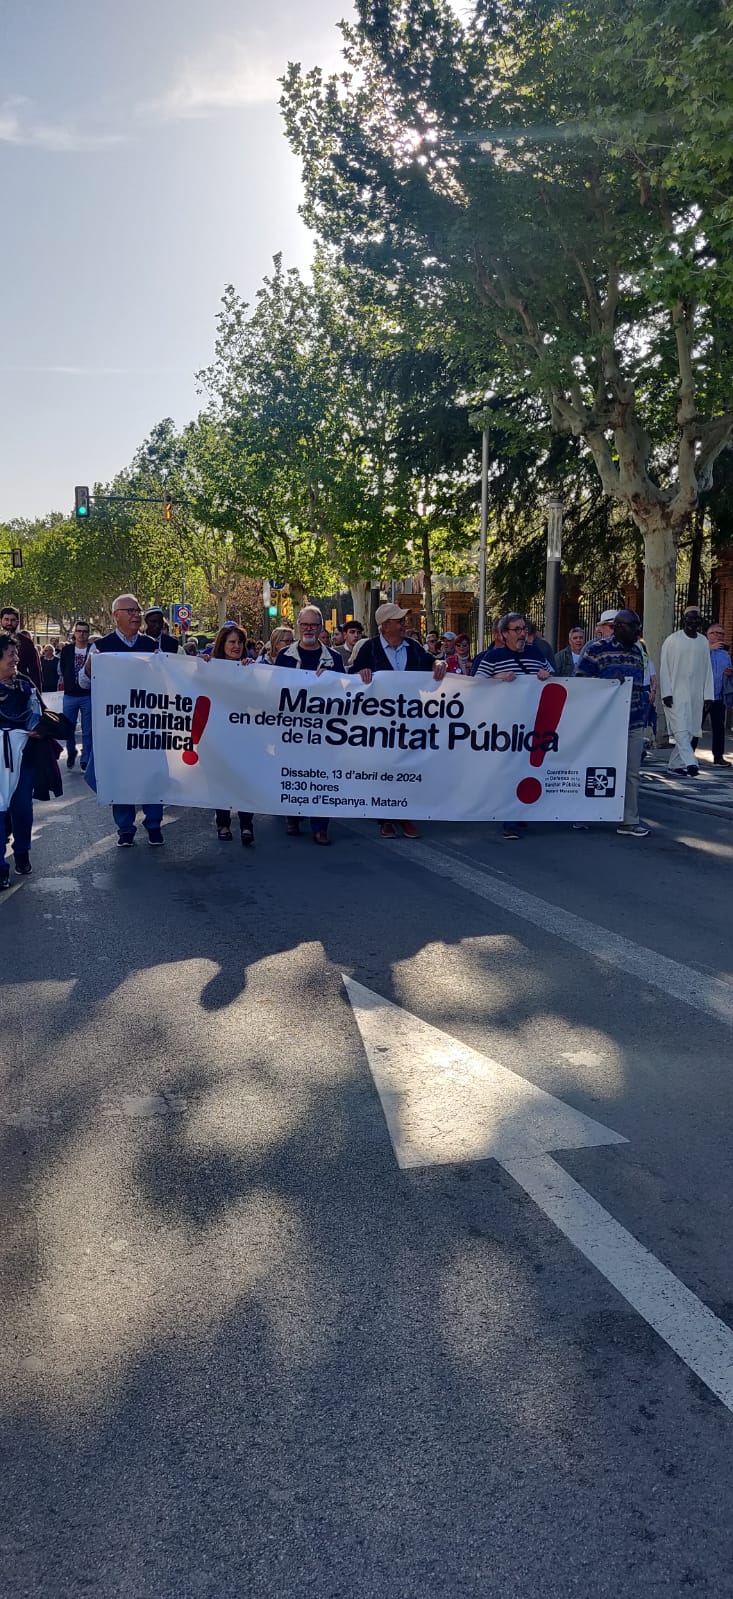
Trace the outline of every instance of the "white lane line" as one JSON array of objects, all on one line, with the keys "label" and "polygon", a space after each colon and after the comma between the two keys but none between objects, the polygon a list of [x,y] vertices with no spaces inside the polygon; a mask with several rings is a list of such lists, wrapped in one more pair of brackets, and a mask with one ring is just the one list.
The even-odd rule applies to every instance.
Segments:
[{"label": "white lane line", "polygon": [[381,1102],[397,1161],[401,1169],[488,1159],[518,1159],[553,1150],[626,1143],[625,1137],[547,1092],[520,1075],[376,993],[344,973],[342,977]]},{"label": "white lane line", "polygon": [[436,875],[450,879],[465,890],[510,912],[537,927],[645,983],[658,989],[678,1001],[733,1027],[733,987],[719,979],[708,976],[521,889],[513,883],[506,883],[421,842],[410,847],[409,858]]},{"label": "white lane line", "polygon": [[559,1166],[549,1153],[532,1158],[503,1158],[499,1163],[567,1238],[621,1294],[729,1410],[733,1411],[733,1331],[721,1320]]},{"label": "white lane line", "polygon": [[733,1331],[724,1323],[557,1164],[549,1151],[626,1142],[621,1136],[521,1077],[343,974],[343,979],[382,1107],[398,1165],[403,1169],[494,1158],[555,1225],[729,1409],[733,1410]]}]

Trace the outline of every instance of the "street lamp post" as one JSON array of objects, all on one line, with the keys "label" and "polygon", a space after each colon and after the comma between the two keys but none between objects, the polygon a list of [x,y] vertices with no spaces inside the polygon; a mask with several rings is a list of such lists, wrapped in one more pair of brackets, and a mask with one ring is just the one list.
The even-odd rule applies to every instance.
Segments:
[{"label": "street lamp post", "polygon": [[561,571],[563,503],[559,496],[553,495],[546,500],[547,532],[547,554],[545,595],[544,636],[555,652],[558,646],[558,629]]}]

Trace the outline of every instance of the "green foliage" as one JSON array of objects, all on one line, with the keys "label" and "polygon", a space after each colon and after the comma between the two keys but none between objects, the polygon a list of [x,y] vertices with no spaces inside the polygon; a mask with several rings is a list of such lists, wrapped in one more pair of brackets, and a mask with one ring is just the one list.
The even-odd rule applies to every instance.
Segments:
[{"label": "green foliage", "polygon": [[651,0],[500,0],[475,0],[469,20],[460,22],[448,0],[359,0],[357,25],[343,27],[348,70],[338,78],[290,67],[284,85],[283,107],[290,141],[303,162],[307,219],[356,272],[381,282],[384,299],[409,299],[456,328],[478,392],[515,397],[537,407],[543,428],[579,441],[592,460],[601,486],[645,536],[648,617],[655,646],[671,619],[676,546],[733,430],[730,366],[733,308],[729,229],[732,113],[729,0],[652,5]]},{"label": "green foliage", "polygon": [[278,574],[314,592],[326,592],[335,579],[347,585],[376,576],[400,576],[415,565],[410,546],[420,529],[419,504],[429,499],[438,522],[449,516],[456,543],[471,537],[462,523],[466,464],[474,445],[466,408],[456,402],[457,374],[444,350],[424,337],[419,345],[394,312],[365,295],[342,265],[323,250],[317,257],[310,285],[295,271],[284,271],[278,256],[251,312],[230,287],[223,303],[214,363],[204,379],[215,400],[235,465],[232,502],[241,525],[260,547],[268,545],[278,554]]}]

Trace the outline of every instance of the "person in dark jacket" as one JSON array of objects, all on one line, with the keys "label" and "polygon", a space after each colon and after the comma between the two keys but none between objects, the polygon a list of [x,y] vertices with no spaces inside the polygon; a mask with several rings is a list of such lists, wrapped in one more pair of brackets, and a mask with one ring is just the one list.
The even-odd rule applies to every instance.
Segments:
[{"label": "person in dark jacket", "polygon": [[[418,642],[406,636],[406,618],[409,613],[395,604],[387,603],[376,609],[375,618],[379,631],[376,637],[365,640],[352,658],[348,673],[359,675],[365,684],[369,684],[375,672],[390,670],[420,672],[429,672],[438,683],[445,677],[447,661],[437,659]],[[405,836],[409,838],[420,837],[415,822],[403,820],[400,825]],[[382,837],[393,839],[396,835],[395,826],[390,820],[378,823]]]},{"label": "person in dark jacket", "polygon": [[60,655],[60,672],[63,691],[63,713],[74,726],[74,735],[67,740],[67,769],[73,768],[76,760],[76,733],[77,719],[81,718],[82,743],[81,770],[85,771],[90,757],[92,738],[91,690],[79,686],[79,673],[83,671],[84,665],[89,649],[89,624],[79,621],[74,627],[72,640],[63,646]]},{"label": "person in dark jacket", "polygon": [[8,889],[10,882],[10,869],[5,857],[8,838],[12,830],[15,871],[23,877],[31,873],[30,853],[33,818],[33,796],[34,776],[33,749],[29,741],[41,716],[41,708],[35,685],[18,671],[19,652],[17,642],[12,634],[3,630],[0,634],[0,758],[3,768],[3,801],[0,805],[0,891]]},{"label": "person in dark jacket", "polygon": [[[112,601],[112,613],[115,624],[115,630],[91,643],[89,655],[78,680],[82,687],[92,687],[94,659],[101,654],[123,655],[133,653],[155,653],[158,647],[153,639],[140,632],[142,613],[136,597],[132,594],[121,594]],[[118,845],[122,848],[133,847],[136,828],[135,821],[137,806],[129,803],[123,804],[112,804],[113,817],[118,831]],[[163,847],[164,841],[162,830],[163,804],[143,803],[142,808],[145,828],[151,846]],[[93,787],[93,760],[85,779]]]},{"label": "person in dark jacket", "polygon": [[155,642],[159,651],[166,653],[177,653],[179,649],[179,641],[164,629],[166,621],[164,612],[161,607],[155,606],[146,610],[144,618],[145,624],[145,635]]},{"label": "person in dark jacket", "polygon": [[59,657],[51,644],[46,644],[43,649],[40,657],[41,671],[41,689],[43,694],[57,693],[59,685]]},{"label": "person in dark jacket", "polygon": [[535,623],[530,618],[525,618],[527,633],[527,644],[537,648],[547,661],[550,668],[554,673],[554,661],[555,653],[549,641],[540,634]]},{"label": "person in dark jacket", "polygon": [[569,629],[568,644],[555,655],[554,667],[556,676],[573,676],[577,667],[585,642],[585,633],[581,627],[577,626]]},{"label": "person in dark jacket", "polygon": [[20,614],[13,606],[4,606],[0,612],[0,629],[14,639],[18,652],[18,669],[20,674],[30,679],[39,692],[41,688],[41,670],[38,652],[30,636],[19,631]]}]

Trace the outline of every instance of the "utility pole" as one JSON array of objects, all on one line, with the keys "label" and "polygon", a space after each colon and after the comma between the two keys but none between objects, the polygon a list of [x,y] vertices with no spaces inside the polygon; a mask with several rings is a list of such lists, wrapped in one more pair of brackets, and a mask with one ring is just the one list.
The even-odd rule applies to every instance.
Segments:
[{"label": "utility pole", "polygon": [[482,433],[481,502],[480,547],[478,627],[478,652],[482,651],[486,644],[486,595],[487,573],[487,542],[489,491],[489,430],[485,427]]},{"label": "utility pole", "polygon": [[550,495],[546,501],[547,529],[547,554],[545,596],[544,635],[554,652],[558,646],[558,630],[561,571],[563,514],[563,501],[558,495]]}]

